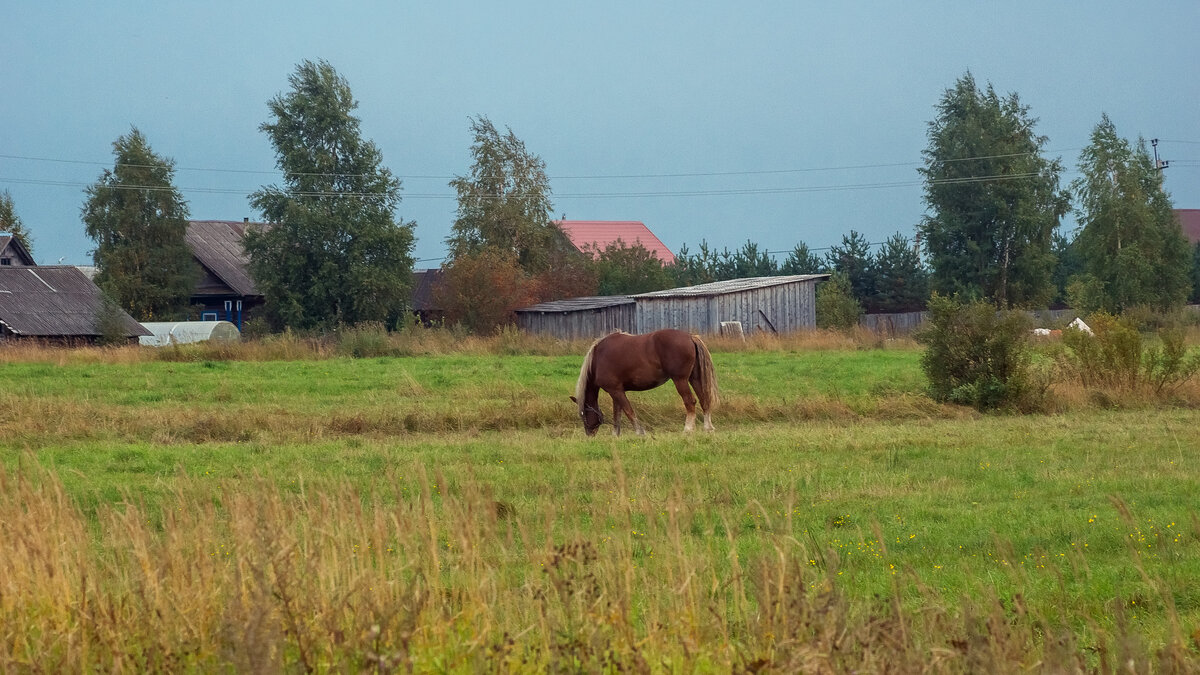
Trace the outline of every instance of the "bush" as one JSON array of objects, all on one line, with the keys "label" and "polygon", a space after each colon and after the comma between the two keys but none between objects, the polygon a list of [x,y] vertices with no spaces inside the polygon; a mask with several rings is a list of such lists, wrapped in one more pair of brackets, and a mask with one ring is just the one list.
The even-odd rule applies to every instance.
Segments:
[{"label": "bush", "polygon": [[848,277],[841,273],[833,273],[829,280],[819,285],[816,291],[815,305],[817,326],[823,328],[849,330],[856,327],[863,312],[863,308],[853,295]]},{"label": "bush", "polygon": [[1185,345],[1183,329],[1176,325],[1167,325],[1157,330],[1158,344],[1147,347],[1137,325],[1144,319],[1139,316],[1118,317],[1101,312],[1088,317],[1092,335],[1076,329],[1066,329],[1063,334],[1063,342],[1066,348],[1069,368],[1085,386],[1131,390],[1147,384],[1156,394],[1171,393],[1200,370],[1200,354],[1189,353]]},{"label": "bush", "polygon": [[927,347],[921,358],[921,366],[930,383],[931,396],[937,401],[969,405],[981,410],[1005,407],[1027,408],[1036,407],[1044,394],[1047,383],[1040,383],[1033,370],[1028,339],[1031,319],[1021,312],[997,312],[994,306],[982,301],[964,302],[935,294],[928,303],[929,319],[925,328],[918,332],[916,339]]}]

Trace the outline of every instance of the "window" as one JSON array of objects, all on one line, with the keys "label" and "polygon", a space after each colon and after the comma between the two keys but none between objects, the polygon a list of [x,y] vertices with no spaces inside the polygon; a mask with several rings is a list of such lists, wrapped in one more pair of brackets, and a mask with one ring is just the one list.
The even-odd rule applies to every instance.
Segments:
[{"label": "window", "polygon": [[11,258],[0,258],[0,266],[11,266]]},{"label": "window", "polygon": [[215,321],[219,320],[217,312],[202,312],[201,320],[206,321]]}]

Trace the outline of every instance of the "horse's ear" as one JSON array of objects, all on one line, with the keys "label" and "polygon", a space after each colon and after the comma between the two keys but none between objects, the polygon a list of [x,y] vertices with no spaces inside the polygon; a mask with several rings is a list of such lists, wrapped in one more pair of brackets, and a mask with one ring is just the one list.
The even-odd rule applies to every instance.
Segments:
[{"label": "horse's ear", "polygon": [[572,402],[577,404],[578,402],[575,396],[571,395],[569,397]]}]

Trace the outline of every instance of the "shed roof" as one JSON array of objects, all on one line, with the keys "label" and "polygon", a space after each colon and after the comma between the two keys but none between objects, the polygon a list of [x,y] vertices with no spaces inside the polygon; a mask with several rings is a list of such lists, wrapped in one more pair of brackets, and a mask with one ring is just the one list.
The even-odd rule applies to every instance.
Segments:
[{"label": "shed roof", "polygon": [[198,262],[237,294],[245,296],[256,296],[261,295],[248,272],[249,261],[242,244],[242,239],[247,227],[254,224],[242,221],[193,220],[188,222],[185,240]]},{"label": "shed roof", "polygon": [[1179,223],[1183,233],[1189,244],[1195,244],[1200,242],[1200,209],[1175,209],[1174,213]]},{"label": "shed roof", "polygon": [[600,309],[634,303],[634,299],[629,296],[587,296],[546,302],[536,305],[515,310],[519,313],[528,312],[567,312]]},{"label": "shed roof", "polygon": [[651,292],[635,295],[634,298],[698,297],[705,297],[799,282],[814,280],[819,281],[829,278],[830,274],[810,274],[804,275],[777,276],[744,278],[720,281],[697,285]]},{"label": "shed roof", "polygon": [[670,250],[642,221],[606,221],[586,220],[578,221],[560,220],[555,222],[575,247],[581,251],[589,245],[595,245],[602,250],[609,245],[620,241],[629,246],[639,244],[656,256],[665,266],[675,263],[675,256]]},{"label": "shed roof", "polygon": [[[97,337],[96,319],[103,306],[103,295],[99,288],[74,266],[41,266],[21,268],[0,268],[0,324],[17,335],[37,337]],[[120,315],[126,337],[149,335],[148,331],[122,310]]]}]

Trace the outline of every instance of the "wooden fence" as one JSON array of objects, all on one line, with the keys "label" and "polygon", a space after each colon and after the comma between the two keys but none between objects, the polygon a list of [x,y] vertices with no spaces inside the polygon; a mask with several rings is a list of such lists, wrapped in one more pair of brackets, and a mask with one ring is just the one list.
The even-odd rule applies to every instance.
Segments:
[{"label": "wooden fence", "polygon": [[[928,312],[909,312],[901,313],[866,314],[861,317],[859,323],[862,327],[882,335],[909,335],[921,327],[928,317]],[[1037,324],[1050,323],[1060,321],[1069,321],[1079,315],[1073,309],[1060,309],[1058,310],[1036,310],[1028,312]]]}]

